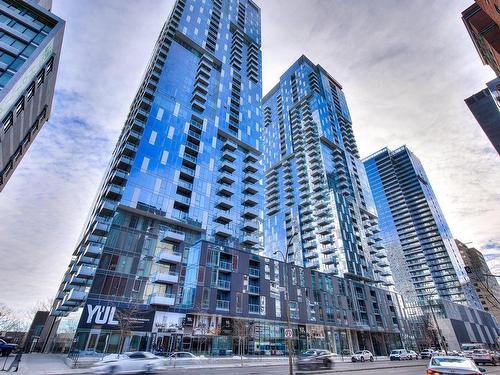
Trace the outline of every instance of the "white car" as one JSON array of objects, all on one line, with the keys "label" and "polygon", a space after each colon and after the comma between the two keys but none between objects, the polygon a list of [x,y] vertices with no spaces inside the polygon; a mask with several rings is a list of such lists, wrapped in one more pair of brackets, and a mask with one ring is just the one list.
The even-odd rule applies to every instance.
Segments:
[{"label": "white car", "polygon": [[164,369],[163,360],[149,352],[132,352],[119,355],[110,355],[106,357],[101,361],[95,364],[93,368],[94,373],[99,374],[130,374],[141,373],[152,374]]},{"label": "white car", "polygon": [[395,349],[397,350],[392,350],[389,357],[391,361],[398,360],[407,360],[411,359],[409,353],[406,349]]},{"label": "white car", "polygon": [[419,358],[418,352],[417,354],[415,351],[411,350],[409,352],[410,359],[414,360],[412,359],[418,360]]},{"label": "white car", "polygon": [[189,352],[175,352],[166,358],[169,365],[178,364],[199,363],[202,361],[207,359],[206,357],[202,356],[196,356]]},{"label": "white car", "polygon": [[374,360],[373,354],[370,351],[366,350],[362,350],[355,352],[351,357],[351,361],[354,362],[361,362],[368,361],[373,362]]},{"label": "white car", "polygon": [[427,372],[429,374],[442,374],[465,375],[479,375],[485,371],[484,369],[478,368],[472,360],[468,358],[456,356],[433,356],[430,360],[428,365]]}]

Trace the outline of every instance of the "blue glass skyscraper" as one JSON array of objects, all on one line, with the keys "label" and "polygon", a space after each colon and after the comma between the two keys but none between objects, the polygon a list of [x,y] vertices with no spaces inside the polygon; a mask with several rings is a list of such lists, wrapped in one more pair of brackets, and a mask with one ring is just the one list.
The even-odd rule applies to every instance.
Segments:
[{"label": "blue glass skyscraper", "polygon": [[340,84],[321,67],[302,56],[281,76],[280,81],[263,99],[264,129],[264,156],[266,203],[265,214],[265,248],[267,255],[276,257],[280,250],[289,262],[347,278],[374,282],[387,287],[393,284],[386,254],[380,238],[376,211],[362,162],[360,161],[348,107]]},{"label": "blue glass skyscraper", "polygon": [[460,349],[460,343],[481,342],[494,345],[498,328],[492,316],[484,312],[479,299],[466,273],[464,263],[420,160],[405,146],[392,151],[385,148],[366,158],[364,163],[379,215],[381,234],[387,251],[397,290],[404,298],[409,313],[417,317],[425,313],[437,316],[441,328],[450,348]]},{"label": "blue glass skyscraper", "polygon": [[[135,336],[123,344],[115,334],[108,339],[101,339],[100,331],[113,323],[117,314],[133,309],[137,315],[145,316],[156,310],[176,312],[183,299],[182,284],[185,276],[181,271],[186,248],[201,239],[251,252],[260,252],[262,244],[262,216],[261,117],[260,108],[261,94],[260,9],[250,0],[178,0],[157,41],[143,80],[135,98],[87,221],[57,295],[51,315],[63,317],[73,312],[81,313],[76,338],[78,348],[115,351],[119,348],[139,349],[150,345],[144,335]],[[146,327],[135,327],[136,331],[152,331]],[[99,332],[95,332],[94,324],[99,324]]]}]

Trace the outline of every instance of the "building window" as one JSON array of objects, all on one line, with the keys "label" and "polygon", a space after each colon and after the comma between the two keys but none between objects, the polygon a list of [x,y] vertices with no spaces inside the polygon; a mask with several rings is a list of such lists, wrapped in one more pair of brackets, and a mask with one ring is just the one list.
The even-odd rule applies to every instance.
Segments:
[{"label": "building window", "polygon": [[20,114],[24,109],[24,96],[23,95],[18,101],[15,106],[15,112],[16,116],[19,116]]},{"label": "building window", "polygon": [[51,57],[49,61],[47,62],[46,67],[46,73],[49,74],[53,69],[54,57]]},{"label": "building window", "polygon": [[13,115],[11,111],[4,119],[3,122],[3,126],[4,134],[13,124]]},{"label": "building window", "polygon": [[30,86],[28,88],[26,94],[26,100],[28,101],[34,96],[35,90],[35,84],[33,81]]},{"label": "building window", "polygon": [[44,70],[43,70],[39,72],[36,78],[36,84],[38,88],[44,81]]}]

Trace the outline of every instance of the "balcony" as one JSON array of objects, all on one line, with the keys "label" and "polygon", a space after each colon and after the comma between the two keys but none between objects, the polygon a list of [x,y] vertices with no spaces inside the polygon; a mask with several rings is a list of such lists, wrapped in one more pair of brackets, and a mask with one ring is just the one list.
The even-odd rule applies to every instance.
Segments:
[{"label": "balcony", "polygon": [[221,261],[223,260],[219,261],[219,269],[231,272],[233,271],[233,267],[231,262],[229,261]]},{"label": "balcony", "polygon": [[226,196],[230,197],[230,196],[234,195],[235,191],[230,185],[220,185],[219,189],[217,193],[220,195]]},{"label": "balcony", "polygon": [[93,243],[87,243],[82,249],[82,255],[86,257],[95,257],[99,256],[102,252],[102,246],[101,244]]},{"label": "balcony", "polygon": [[219,197],[217,200],[216,207],[224,210],[228,210],[230,209],[234,206],[231,200],[223,197]]},{"label": "balcony", "polygon": [[243,205],[248,206],[254,206],[258,204],[258,198],[254,196],[247,195],[243,198],[242,203]]},{"label": "balcony", "polygon": [[111,173],[111,177],[110,179],[112,183],[122,185],[126,180],[127,179],[129,174],[125,171],[120,169],[116,169]]},{"label": "balcony", "polygon": [[259,215],[257,210],[252,208],[248,208],[248,207],[244,209],[243,213],[243,217],[247,218],[248,219],[254,219],[258,217]]},{"label": "balcony", "polygon": [[148,304],[152,305],[163,306],[174,306],[175,304],[175,295],[171,294],[165,295],[151,294],[148,298]]},{"label": "balcony", "polygon": [[114,184],[108,184],[105,190],[104,195],[105,197],[113,199],[117,199],[121,196],[123,192],[123,188],[121,186]]},{"label": "balcony", "polygon": [[217,310],[224,310],[228,311],[229,309],[229,301],[225,301],[217,300]]},{"label": "balcony", "polygon": [[258,170],[258,165],[255,163],[247,163],[244,168],[243,171],[246,172],[257,172]]},{"label": "balcony", "polygon": [[232,163],[227,161],[223,161],[220,165],[219,170],[221,171],[230,172],[228,173],[233,173],[236,169]]},{"label": "balcony", "polygon": [[94,235],[101,236],[105,235],[109,232],[110,226],[111,225],[100,222],[95,222],[92,226],[92,228],[91,233]]},{"label": "balcony", "polygon": [[235,177],[231,174],[227,172],[222,172],[219,174],[218,181],[218,182],[231,185],[232,184],[236,181]]},{"label": "balcony", "polygon": [[253,304],[249,304],[248,307],[248,312],[252,314],[260,314],[260,305]]},{"label": "balcony", "polygon": [[217,284],[217,288],[220,289],[226,290],[230,290],[231,284],[232,283],[228,280],[218,280]]},{"label": "balcony", "polygon": [[222,158],[225,160],[229,160],[227,161],[234,162],[236,159],[236,154],[231,150],[226,149],[226,150],[223,151]]},{"label": "balcony", "polygon": [[259,243],[259,239],[257,236],[248,234],[243,236],[243,240],[242,243],[249,246],[253,246],[258,244]]},{"label": "balcony", "polygon": [[92,278],[95,274],[96,270],[95,267],[85,266],[87,265],[80,265],[76,271],[75,276],[79,278]]},{"label": "balcony", "polygon": [[254,195],[258,193],[258,191],[254,185],[246,184],[245,183],[243,190],[243,191],[245,194],[249,194]]},{"label": "balcony", "polygon": [[185,233],[178,231],[170,229],[163,232],[163,236],[162,239],[171,241],[176,242],[183,242],[185,239]]},{"label": "balcony", "polygon": [[258,182],[258,179],[254,174],[248,173],[244,175],[243,181],[245,182],[254,183]]},{"label": "balcony", "polygon": [[226,140],[222,148],[224,150],[228,150],[235,151],[237,148],[237,144],[235,142],[228,140]]},{"label": "balcony", "polygon": [[215,234],[222,237],[228,237],[232,236],[232,231],[231,229],[227,227],[222,225],[219,225],[215,227]]},{"label": "balcony", "polygon": [[167,284],[174,284],[178,283],[178,277],[179,277],[177,272],[176,272],[171,271],[167,273],[165,272],[157,272],[152,276],[150,280],[152,283]]},{"label": "balcony", "polygon": [[328,255],[323,258],[323,263],[326,264],[334,264],[338,263],[337,258],[335,255]]},{"label": "balcony", "polygon": [[107,216],[111,216],[114,212],[116,210],[117,204],[116,202],[108,199],[103,199],[101,204],[99,208],[99,213],[102,215]]},{"label": "balcony", "polygon": [[87,283],[87,279],[85,278],[78,277],[75,275],[73,275],[70,280],[67,286],[67,288],[71,288],[73,286],[77,286],[84,285]]},{"label": "balcony", "polygon": [[124,155],[123,155],[118,159],[117,164],[118,168],[122,169],[127,170],[131,167],[133,163],[133,159]]},{"label": "balcony", "polygon": [[229,211],[219,210],[217,210],[214,217],[215,217],[215,221],[222,224],[227,224],[231,222],[233,220]]},{"label": "balcony", "polygon": [[253,232],[258,230],[259,228],[259,224],[257,220],[244,220],[243,227],[243,229],[249,232]]},{"label": "balcony", "polygon": [[248,290],[249,294],[259,295],[260,293],[260,286],[250,285],[249,284],[249,288]]},{"label": "balcony", "polygon": [[158,263],[180,263],[182,258],[182,256],[180,253],[163,251],[156,256],[155,261]]},{"label": "balcony", "polygon": [[249,276],[254,277],[260,277],[260,269],[251,267],[249,269]]},{"label": "balcony", "polygon": [[87,293],[84,291],[80,291],[75,289],[71,289],[69,293],[66,298],[68,301],[81,302],[85,300],[87,296]]}]

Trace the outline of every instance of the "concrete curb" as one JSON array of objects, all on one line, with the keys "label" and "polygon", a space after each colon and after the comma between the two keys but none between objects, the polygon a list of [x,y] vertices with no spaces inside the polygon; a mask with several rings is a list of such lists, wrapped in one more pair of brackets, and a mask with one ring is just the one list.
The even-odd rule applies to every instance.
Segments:
[{"label": "concrete curb", "polygon": [[378,370],[389,369],[408,368],[425,366],[425,364],[407,364],[409,365],[389,366],[382,366],[366,368],[353,368],[339,369],[333,368],[335,369],[330,369],[311,371],[295,371],[296,374],[308,374],[308,375],[340,372],[344,372],[367,371]]}]

